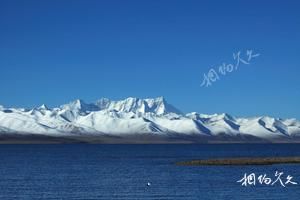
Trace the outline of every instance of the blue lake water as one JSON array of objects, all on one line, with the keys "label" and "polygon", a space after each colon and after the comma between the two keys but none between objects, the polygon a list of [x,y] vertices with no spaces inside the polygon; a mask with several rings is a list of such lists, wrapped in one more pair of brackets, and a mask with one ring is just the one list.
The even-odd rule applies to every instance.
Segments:
[{"label": "blue lake water", "polygon": [[[294,177],[294,181],[300,182],[300,165],[295,164],[264,166],[201,166],[196,167],[176,166],[174,162],[195,159],[228,157],[271,156],[295,156],[300,154],[300,144],[257,144],[205,145],[201,144],[193,145],[101,145],[75,144],[67,144],[65,145],[0,145],[0,199],[106,199],[168,199],[173,200],[180,199],[184,200],[195,199],[257,199],[300,199],[300,185],[289,185],[284,188],[279,183],[272,186],[262,185],[243,187],[237,181],[242,178],[245,173],[266,174],[273,178],[276,171],[284,172],[285,176],[290,175]],[[147,186],[148,181],[152,186]]]}]

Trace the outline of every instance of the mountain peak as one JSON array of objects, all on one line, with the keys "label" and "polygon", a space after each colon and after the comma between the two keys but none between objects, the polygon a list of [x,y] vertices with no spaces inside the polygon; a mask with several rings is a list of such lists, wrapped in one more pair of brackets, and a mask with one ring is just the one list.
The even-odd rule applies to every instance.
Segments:
[{"label": "mountain peak", "polygon": [[155,98],[156,101],[165,102],[166,101],[164,97],[162,96]]},{"label": "mountain peak", "polygon": [[43,104],[36,109],[40,110],[49,110],[49,108],[44,104]]},{"label": "mountain peak", "polygon": [[107,98],[102,98],[98,100],[97,100],[95,104],[98,108],[99,107],[100,110],[106,109],[109,104],[110,104],[111,100]]},{"label": "mountain peak", "polygon": [[77,106],[81,106],[87,104],[81,99],[77,99],[74,101],[70,103],[72,103]]},{"label": "mountain peak", "polygon": [[163,96],[152,99],[145,99],[152,113],[153,111],[157,114],[160,115],[170,113],[182,114],[182,112],[178,109],[173,106],[166,101],[164,97],[161,97]]},{"label": "mountain peak", "polygon": [[171,105],[167,103],[164,97],[151,98],[143,99],[132,97],[125,98],[127,99],[117,101],[113,101],[106,98],[103,98],[97,101],[95,104],[100,110],[108,109],[109,110],[114,110],[123,112],[144,113],[148,113],[150,112],[155,114],[160,115],[168,113],[173,113],[180,114],[182,113],[178,109]]},{"label": "mountain peak", "polygon": [[76,99],[76,100],[69,103],[61,106],[61,109],[74,111],[87,112],[94,111],[98,111],[99,109],[96,105],[92,104],[88,104],[84,102],[84,101],[80,99]]},{"label": "mountain peak", "polygon": [[225,119],[234,120],[234,118],[230,115],[227,113],[224,113],[220,114],[221,117]]},{"label": "mountain peak", "polygon": [[61,107],[65,108],[76,109],[80,109],[83,104],[85,104],[83,100],[79,99],[76,99],[76,100],[70,102],[61,106]]}]

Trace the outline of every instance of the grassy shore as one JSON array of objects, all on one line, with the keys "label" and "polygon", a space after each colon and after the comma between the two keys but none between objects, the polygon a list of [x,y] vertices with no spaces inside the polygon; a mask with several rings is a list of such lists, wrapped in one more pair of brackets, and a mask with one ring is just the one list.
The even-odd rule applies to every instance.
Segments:
[{"label": "grassy shore", "polygon": [[264,165],[283,164],[292,164],[299,163],[300,165],[300,157],[266,157],[264,158],[235,158],[217,159],[197,160],[187,161],[175,163],[178,165],[183,166],[194,166],[221,165]]}]

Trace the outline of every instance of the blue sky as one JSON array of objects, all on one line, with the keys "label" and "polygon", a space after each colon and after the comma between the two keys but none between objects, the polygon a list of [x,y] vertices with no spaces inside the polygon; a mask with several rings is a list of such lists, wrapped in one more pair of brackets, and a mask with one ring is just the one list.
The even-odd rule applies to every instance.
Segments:
[{"label": "blue sky", "polygon": [[[88,102],[94,101],[102,97],[106,97],[117,100],[131,96],[143,98],[162,96],[184,112],[219,113],[225,112],[238,116],[268,115],[281,118],[294,117],[300,119],[299,101],[300,97],[300,57],[300,4],[296,1],[208,1],[60,1],[20,1],[9,0],[0,2],[0,104],[7,106],[28,107],[37,106],[44,103],[52,107],[80,98]],[[261,55],[252,60],[250,65],[242,65],[235,71],[223,76],[209,87],[201,87],[203,76],[212,68],[217,69],[223,62],[230,63],[234,62],[232,54],[239,51],[244,53],[248,48]]]}]

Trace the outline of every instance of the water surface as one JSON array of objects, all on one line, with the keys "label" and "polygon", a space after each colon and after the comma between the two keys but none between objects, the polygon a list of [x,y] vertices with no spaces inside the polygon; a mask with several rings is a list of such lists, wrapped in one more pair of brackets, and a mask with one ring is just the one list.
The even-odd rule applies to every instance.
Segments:
[{"label": "water surface", "polygon": [[[271,186],[260,185],[248,187],[243,187],[237,181],[243,177],[244,173],[267,174],[273,178],[276,171],[281,171],[288,175],[292,175],[295,181],[300,182],[300,165],[295,164],[263,166],[176,166],[175,162],[188,160],[210,158],[274,156],[300,156],[300,144],[216,144],[212,145],[196,144],[174,145],[100,145],[78,144],[67,144],[65,145],[0,145],[0,199],[101,199],[105,200],[114,199],[168,199],[172,200],[179,199],[185,200],[194,199],[277,199],[300,199],[300,185],[290,185],[284,188],[278,184]],[[146,186],[149,181],[151,186]]]}]

